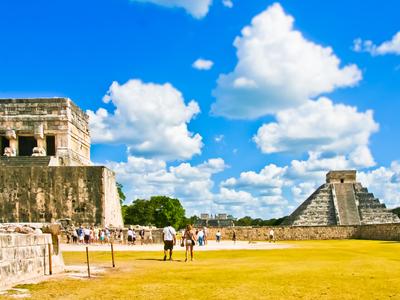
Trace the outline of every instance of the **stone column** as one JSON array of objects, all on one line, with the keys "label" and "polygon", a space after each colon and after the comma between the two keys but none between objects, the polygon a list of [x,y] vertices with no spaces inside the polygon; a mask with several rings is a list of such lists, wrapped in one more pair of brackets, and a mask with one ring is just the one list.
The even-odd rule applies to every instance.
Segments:
[{"label": "stone column", "polygon": [[4,155],[11,156],[16,156],[18,149],[18,143],[16,134],[14,129],[8,128],[7,128],[5,136],[9,141],[9,147],[6,148],[5,151]]},{"label": "stone column", "polygon": [[37,142],[37,148],[36,146],[33,150],[32,156],[46,156],[46,143],[44,137],[44,135],[43,124],[39,124],[35,126],[34,131],[34,136]]}]

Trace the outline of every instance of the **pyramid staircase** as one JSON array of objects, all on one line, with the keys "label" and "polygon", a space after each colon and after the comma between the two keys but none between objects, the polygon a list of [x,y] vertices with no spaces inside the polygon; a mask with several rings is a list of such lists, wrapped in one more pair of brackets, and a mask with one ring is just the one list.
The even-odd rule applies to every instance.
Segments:
[{"label": "pyramid staircase", "polygon": [[284,220],[283,225],[300,226],[320,226],[343,225],[358,225],[373,224],[400,223],[399,217],[387,209],[385,205],[364,187],[360,183],[356,182],[354,177],[354,182],[328,182],[320,187],[292,213],[289,217]]}]

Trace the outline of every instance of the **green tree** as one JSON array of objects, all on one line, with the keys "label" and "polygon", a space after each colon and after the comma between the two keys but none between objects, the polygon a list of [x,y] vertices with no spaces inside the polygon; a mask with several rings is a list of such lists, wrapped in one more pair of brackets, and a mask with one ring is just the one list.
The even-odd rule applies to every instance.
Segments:
[{"label": "green tree", "polygon": [[123,191],[123,186],[122,184],[117,182],[116,184],[119,198],[120,200],[121,206],[126,199],[126,196]]},{"label": "green tree", "polygon": [[139,199],[135,200],[132,204],[124,207],[124,224],[141,225],[154,225],[159,228],[166,226],[167,223],[171,223],[174,228],[182,228],[186,224],[185,211],[178,199],[176,199],[164,196],[153,196],[149,200]]},{"label": "green tree", "polygon": [[240,226],[252,226],[252,221],[253,221],[251,217],[249,216],[245,216],[245,217],[238,219],[235,223],[235,225]]}]

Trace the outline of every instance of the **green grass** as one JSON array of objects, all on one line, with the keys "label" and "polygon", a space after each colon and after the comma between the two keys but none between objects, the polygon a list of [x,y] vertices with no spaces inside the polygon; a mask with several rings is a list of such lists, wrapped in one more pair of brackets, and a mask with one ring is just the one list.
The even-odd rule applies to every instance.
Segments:
[{"label": "green grass", "polygon": [[[400,243],[394,242],[346,240],[344,241],[323,241],[291,242],[296,248],[278,250],[228,251],[213,251],[196,253],[196,262],[184,263],[182,251],[175,253],[175,259],[183,261],[163,262],[159,260],[163,253],[147,252],[121,252],[116,254],[117,269],[110,268],[110,253],[91,253],[91,263],[109,268],[106,274],[99,278],[87,280],[68,279],[47,281],[36,285],[24,285],[18,287],[29,288],[33,299],[156,299],[327,299],[400,299]],[[66,265],[85,264],[85,253],[63,253]]]}]

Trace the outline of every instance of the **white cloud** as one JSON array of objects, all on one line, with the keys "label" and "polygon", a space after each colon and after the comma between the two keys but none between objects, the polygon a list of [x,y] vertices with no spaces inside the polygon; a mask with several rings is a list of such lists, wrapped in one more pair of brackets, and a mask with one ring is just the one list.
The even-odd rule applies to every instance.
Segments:
[{"label": "white cloud", "polygon": [[223,5],[226,7],[231,8],[233,7],[233,3],[232,0],[222,0]]},{"label": "white cloud", "polygon": [[341,104],[333,104],[332,101],[326,98],[321,98],[316,101],[309,101],[297,108],[284,110],[277,113],[276,118],[278,121],[262,125],[253,139],[262,152],[266,153],[287,152],[298,152],[302,153],[311,151],[321,153],[331,152],[340,155],[348,154],[355,166],[362,167],[369,167],[375,165],[374,160],[368,146],[371,134],[378,131],[379,126],[374,120],[372,111],[361,112],[357,111],[357,108]]},{"label": "white cloud", "polygon": [[224,139],[224,135],[221,134],[214,137],[215,142],[219,143],[223,141]]},{"label": "white cloud", "polygon": [[110,114],[102,107],[95,112],[87,110],[90,120],[93,143],[104,143],[127,144],[129,153],[134,155],[172,160],[177,159],[187,159],[196,154],[200,154],[202,146],[202,136],[189,132],[187,125],[200,111],[197,103],[193,100],[186,105],[181,93],[169,83],[161,85],[152,83],[144,83],[139,80],[130,80],[124,84],[113,83],[104,99],[106,103],[112,102],[116,109]]},{"label": "white cloud", "polygon": [[232,73],[220,75],[217,86],[213,93],[217,100],[211,109],[214,114],[232,118],[256,118],[268,114],[272,114],[282,109],[303,104],[310,98],[329,92],[341,87],[353,86],[362,79],[361,71],[354,64],[340,67],[340,59],[335,55],[330,47],[323,47],[304,38],[301,32],[293,28],[293,17],[285,13],[280,4],[276,3],[252,19],[251,24],[243,28],[240,36],[236,37],[234,45],[237,49],[238,62]]},{"label": "white cloud", "polygon": [[209,8],[212,4],[212,0],[132,0],[130,1],[142,2],[146,2],[156,4],[161,6],[170,7],[176,7],[185,9],[187,13],[188,13],[194,17],[199,19],[204,17],[208,14]]},{"label": "white cloud", "polygon": [[199,70],[210,70],[214,64],[213,61],[200,58],[199,57],[192,65],[192,67]]},{"label": "white cloud", "polygon": [[363,185],[363,186],[368,188],[370,193],[371,192],[383,202],[390,208],[400,207],[400,162],[394,160],[390,167],[382,167],[366,172],[359,172],[357,176],[359,180]]},{"label": "white cloud", "polygon": [[374,56],[376,56],[390,54],[400,55],[400,31],[393,36],[391,40],[383,42],[383,43],[378,46],[375,43],[370,40],[363,40],[360,38],[354,40],[353,46],[353,50],[357,52],[367,52]]},{"label": "white cloud", "polygon": [[246,190],[253,192],[257,189],[257,193],[263,195],[272,195],[281,194],[281,189],[285,183],[283,177],[286,172],[286,167],[282,168],[272,164],[265,166],[259,173],[253,172],[255,171],[243,172],[241,173],[238,179],[234,178],[230,178],[220,183],[222,187],[225,187]]},{"label": "white cloud", "polygon": [[155,159],[148,159],[139,157],[129,156],[127,162],[108,162],[107,166],[114,170],[117,175],[117,180],[123,184],[128,198],[128,202],[138,198],[147,199],[152,196],[157,195],[165,195],[179,198],[185,207],[191,209],[189,213],[209,211],[213,204],[213,195],[211,191],[214,184],[212,177],[214,174],[222,172],[226,167],[224,160],[220,158],[210,159],[194,167],[189,163],[182,163],[176,166],[167,167],[167,165],[164,161]]}]

